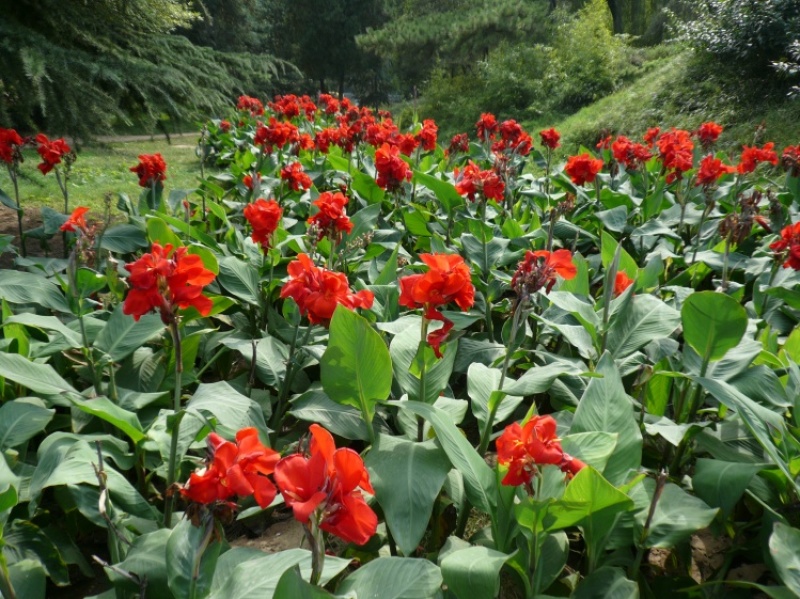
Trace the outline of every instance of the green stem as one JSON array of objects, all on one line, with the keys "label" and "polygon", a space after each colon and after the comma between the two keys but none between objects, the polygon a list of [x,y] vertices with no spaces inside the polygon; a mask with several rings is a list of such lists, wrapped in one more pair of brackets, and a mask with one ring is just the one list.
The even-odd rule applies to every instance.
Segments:
[{"label": "green stem", "polygon": [[[427,404],[426,379],[427,361],[425,355],[425,348],[427,344],[427,333],[429,324],[429,320],[423,316],[421,324],[421,335],[418,355],[421,354],[420,376],[419,383],[419,401]],[[424,419],[418,416],[417,425],[417,437],[419,442],[424,441]]]},{"label": "green stem", "polygon": [[[64,214],[69,214],[69,199],[67,185],[68,176],[65,171],[63,183],[60,173],[60,169],[56,168],[55,170],[55,174],[57,182],[64,198]],[[67,233],[62,231],[63,251],[64,258],[68,257],[67,244]]]},{"label": "green stem", "polygon": [[[285,378],[280,390],[276,409],[272,416],[271,428],[273,429],[274,436],[272,440],[274,444],[277,439],[281,426],[283,415],[293,379],[296,373],[295,366],[295,358],[298,342],[300,323],[298,319],[290,347]],[[301,346],[305,345],[310,337],[311,327],[310,323],[306,330]]]},{"label": "green stem", "polygon": [[314,586],[318,586],[320,581],[324,565],[325,553],[324,540],[320,529],[316,521],[317,515],[313,514],[308,523],[304,525],[304,533],[310,545],[312,554],[312,570],[309,582]]},{"label": "green stem", "polygon": [[759,315],[763,317],[767,302],[768,296],[766,292],[771,288],[775,277],[779,269],[779,265],[780,263],[776,261],[773,265],[771,271],[766,290],[763,294],[762,299],[760,306]]},{"label": "green stem", "polygon": [[657,476],[656,483],[647,518],[639,539],[636,557],[628,573],[630,579],[636,579],[640,568],[645,549],[645,543],[649,534],[656,507],[667,481],[667,474],[663,471]]},{"label": "green stem", "polygon": [[725,241],[725,245],[723,259],[723,269],[722,274],[721,289],[723,293],[727,292],[728,287],[729,265],[729,258],[731,243],[732,231],[726,237]]},{"label": "green stem", "polygon": [[[7,599],[18,599],[12,585],[5,555],[0,550],[0,593]],[[5,544],[1,536],[0,537],[0,548]]]},{"label": "green stem", "polygon": [[[515,343],[521,315],[524,311],[520,302],[518,303],[514,311],[510,335],[509,346],[503,364],[500,381],[498,387],[498,393],[502,393],[503,386],[506,379],[511,356],[515,350]],[[487,450],[490,442],[492,429],[497,412],[502,402],[503,395],[493,402],[490,395],[490,409],[484,429],[482,433],[478,450],[479,455],[483,456]]]},{"label": "green stem", "polygon": [[483,255],[483,270],[482,274],[483,278],[485,299],[485,315],[487,332],[491,341],[494,338],[492,316],[492,306],[489,297],[489,273],[490,267],[488,261],[488,243],[486,237],[486,226],[487,200],[483,197],[482,208],[482,213],[481,217],[482,223],[481,231]]},{"label": "green stem", "polygon": [[175,355],[175,382],[173,396],[173,411],[176,416],[172,431],[167,478],[166,501],[164,523],[166,528],[171,528],[172,515],[174,504],[174,498],[172,492],[172,486],[176,482],[177,456],[177,450],[180,424],[183,416],[181,408],[182,374],[183,370],[181,337],[178,321],[174,320],[169,327],[172,335]]},{"label": "green stem", "polygon": [[9,165],[8,167],[9,175],[12,181],[17,209],[18,230],[20,241],[20,246],[22,257],[26,257],[26,249],[23,237],[23,212],[21,206],[18,183],[17,175],[15,166]]}]

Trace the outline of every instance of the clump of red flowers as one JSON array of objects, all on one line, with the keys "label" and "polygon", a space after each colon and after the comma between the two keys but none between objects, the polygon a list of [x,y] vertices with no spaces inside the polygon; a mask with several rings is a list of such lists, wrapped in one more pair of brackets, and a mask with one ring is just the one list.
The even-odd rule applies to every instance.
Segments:
[{"label": "clump of red flowers", "polygon": [[556,277],[559,276],[566,280],[576,277],[577,271],[571,252],[565,249],[560,249],[553,252],[545,250],[527,251],[523,260],[519,263],[511,282],[511,286],[522,302],[526,300],[533,294],[542,289],[549,293],[556,281]]},{"label": "clump of red flowers", "polygon": [[476,131],[479,139],[485,142],[494,139],[494,138],[499,126],[496,117],[490,113],[482,113],[479,119],[476,123]]},{"label": "clump of red flowers", "polygon": [[344,274],[317,267],[307,255],[300,253],[295,261],[288,264],[288,272],[290,279],[281,289],[281,297],[285,299],[291,297],[297,304],[302,315],[307,315],[310,323],[328,326],[337,305],[342,305],[351,310],[358,308],[370,309],[375,298],[371,291],[363,290],[353,294],[350,290],[347,278]]},{"label": "clump of red flowers", "polygon": [[321,426],[314,424],[310,425],[311,439],[308,455],[297,453],[283,458],[276,464],[274,477],[286,505],[292,508],[294,517],[300,522],[308,526],[311,520],[323,530],[357,545],[364,545],[376,532],[378,521],[377,516],[365,501],[362,491],[375,495],[367,471],[359,454],[350,448],[336,448],[332,435]]},{"label": "clump of red flowers", "polygon": [[612,153],[615,159],[628,170],[635,170],[648,161],[652,156],[647,146],[632,141],[628,138],[624,136],[618,136],[616,140],[611,144]]},{"label": "clump of red flowers", "polygon": [[436,147],[438,128],[434,120],[430,119],[424,119],[421,130],[416,135],[416,137],[424,151],[433,151]]},{"label": "clump of red flowers", "polygon": [[408,165],[400,156],[400,148],[384,143],[376,150],[375,157],[375,165],[377,173],[377,177],[376,181],[378,186],[388,191],[395,191],[399,189],[405,181],[410,181],[412,177],[412,172]]},{"label": "clump of red flowers", "polygon": [[281,179],[288,182],[291,189],[295,191],[306,190],[310,188],[312,184],[312,180],[304,171],[302,165],[298,162],[294,162],[281,168],[280,175]]},{"label": "clump of red flowers", "polygon": [[576,185],[582,185],[586,183],[592,183],[603,166],[603,160],[593,158],[587,153],[575,156],[570,156],[564,169],[567,174]]},{"label": "clump of red flowers", "polygon": [[469,153],[469,139],[467,133],[461,133],[453,136],[446,152],[448,156],[454,153]]},{"label": "clump of red flowers", "polygon": [[79,231],[83,232],[84,234],[88,234],[88,226],[85,220],[84,215],[89,211],[89,207],[81,207],[76,208],[65,222],[61,225],[60,230],[62,231],[76,233]]},{"label": "clump of red flowers", "polygon": [[714,122],[706,122],[701,124],[695,133],[703,149],[707,151],[718,139],[723,130],[722,126]]},{"label": "clump of red flowers", "polygon": [[735,172],[737,167],[724,164],[721,160],[709,154],[702,159],[698,170],[695,185],[707,187],[715,184],[723,175]]},{"label": "clump of red flowers", "polygon": [[551,150],[557,149],[560,145],[560,133],[553,128],[548,129],[540,131],[539,134],[541,139],[542,145],[546,147]]},{"label": "clump of red flowers", "polygon": [[268,249],[271,245],[271,240],[272,236],[279,226],[282,218],[282,209],[274,199],[266,200],[260,197],[257,201],[247,205],[243,211],[244,216],[252,228],[252,239],[255,243],[259,243],[263,249]]},{"label": "clump of red flowers", "polygon": [[509,468],[501,483],[508,486],[528,485],[538,470],[536,466],[553,465],[558,467],[564,472],[571,476],[578,473],[586,464],[564,452],[557,434],[557,423],[551,416],[541,416],[535,415],[522,426],[516,422],[506,427],[496,442],[498,463]]},{"label": "clump of red flowers", "polygon": [[299,130],[294,124],[284,121],[279,121],[274,117],[269,117],[268,125],[260,124],[256,130],[254,137],[254,144],[264,147],[267,152],[272,152],[275,148],[280,149],[290,143],[294,143],[299,141]]},{"label": "clump of red flowers", "polygon": [[643,141],[651,148],[654,146],[656,141],[659,136],[661,131],[659,127],[654,127],[648,129],[643,137]]},{"label": "clump of red flowers", "polygon": [[256,173],[255,176],[251,175],[245,175],[242,180],[243,185],[249,190],[254,190],[254,184],[260,183],[261,177],[260,173]]},{"label": "clump of red flowers", "polygon": [[693,153],[694,145],[691,139],[691,134],[687,131],[673,128],[673,129],[660,135],[656,143],[659,149],[659,154],[664,170],[667,174],[666,181],[669,183],[682,178],[683,173],[691,169],[693,165]]},{"label": "clump of red flowers", "polygon": [[264,108],[262,102],[259,100],[249,96],[243,95],[238,98],[236,109],[242,111],[249,112],[252,117],[260,116],[264,114]]},{"label": "clump of red flowers", "polygon": [[781,160],[783,167],[791,176],[796,177],[800,176],[800,145],[788,146],[784,149]]},{"label": "clump of red flowers", "polygon": [[6,129],[0,128],[0,161],[4,162],[11,166],[14,163],[24,142],[23,138],[19,135],[17,131],[13,129]]},{"label": "clump of red flowers", "polygon": [[35,138],[37,145],[37,151],[43,161],[36,167],[41,171],[43,175],[47,175],[56,165],[61,164],[63,158],[71,152],[71,148],[63,138],[51,140],[45,135],[40,133]]},{"label": "clump of red flowers", "polygon": [[791,268],[795,270],[800,270],[800,222],[784,227],[781,232],[781,238],[772,243],[769,247],[779,257],[785,257],[784,268]]},{"label": "clump of red flowers", "polygon": [[623,271],[618,271],[615,276],[614,289],[614,297],[618,297],[628,289],[636,280],[631,278]]},{"label": "clump of red flowers", "polygon": [[227,441],[215,433],[210,433],[206,441],[211,455],[207,466],[198,472],[193,472],[188,482],[180,491],[182,496],[193,502],[206,505],[226,501],[235,495],[240,498],[253,496],[260,507],[265,508],[271,504],[277,494],[277,489],[268,476],[273,473],[280,458],[280,454],[260,443],[257,428],[251,427],[237,431],[235,443]]},{"label": "clump of red flowers", "polygon": [[174,248],[170,243],[163,247],[157,243],[153,243],[151,251],[132,263],[126,264],[125,268],[130,272],[129,283],[131,288],[123,304],[123,313],[133,316],[136,321],[151,311],[158,311],[164,324],[172,324],[177,321],[177,309],[196,308],[201,315],[205,316],[209,314],[213,306],[212,301],[203,294],[203,288],[214,280],[215,274],[204,267],[201,258],[197,255],[189,255],[185,247]]},{"label": "clump of red flowers", "polygon": [[308,224],[316,230],[318,239],[327,236],[331,239],[337,239],[344,233],[352,232],[353,224],[346,214],[345,207],[348,203],[348,198],[343,193],[323,192],[313,204],[319,211],[308,219]]},{"label": "clump of red flowers", "polygon": [[472,284],[470,270],[459,255],[441,254],[421,254],[420,258],[429,268],[428,273],[405,276],[399,280],[400,288],[399,305],[413,309],[422,308],[426,319],[443,322],[443,327],[427,335],[427,341],[437,357],[442,358],[440,347],[449,332],[455,324],[441,314],[440,309],[452,301],[463,311],[467,311],[474,303],[474,288]]},{"label": "clump of red flowers", "polygon": [[531,137],[519,124],[515,119],[509,119],[499,124],[500,139],[492,145],[492,151],[496,153],[501,153],[508,151],[521,156],[527,156],[530,152],[532,148],[532,141]]},{"label": "clump of red flowers", "polygon": [[743,150],[740,158],[740,162],[737,168],[737,172],[741,174],[748,174],[754,172],[759,162],[767,162],[773,165],[777,165],[778,161],[778,157],[775,151],[773,142],[768,142],[761,148],[754,146],[743,146]]},{"label": "clump of red flowers", "polygon": [[486,200],[492,199],[500,203],[504,198],[505,187],[504,183],[498,174],[493,170],[481,170],[475,162],[469,161],[462,171],[458,168],[454,169],[454,175],[456,179],[455,187],[459,194],[467,196],[470,201],[475,202],[478,194]]},{"label": "clump of red flowers", "polygon": [[164,159],[160,153],[149,155],[138,155],[139,163],[128,170],[135,172],[139,178],[139,185],[144,188],[148,188],[155,184],[157,185],[166,179],[166,171],[167,167]]}]

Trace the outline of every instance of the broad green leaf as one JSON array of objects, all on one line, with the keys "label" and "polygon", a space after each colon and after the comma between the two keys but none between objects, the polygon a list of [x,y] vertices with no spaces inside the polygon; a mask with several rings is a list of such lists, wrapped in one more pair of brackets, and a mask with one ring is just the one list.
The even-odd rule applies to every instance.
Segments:
[{"label": "broad green leaf", "polygon": [[503,391],[511,395],[528,396],[542,393],[549,390],[555,381],[559,376],[566,375],[576,376],[581,374],[582,370],[572,363],[564,361],[558,361],[542,366],[535,366],[531,368],[522,376],[517,380],[508,380],[504,385]]},{"label": "broad green leaf", "polygon": [[765,451],[795,488],[800,493],[800,486],[795,481],[784,459],[776,447],[772,439],[773,431],[782,431],[786,428],[783,418],[778,414],[756,403],[743,395],[726,382],[700,378],[696,380],[722,404],[735,411]]},{"label": "broad green leaf", "polygon": [[409,411],[428,420],[435,430],[438,439],[453,466],[461,473],[464,479],[467,497],[473,505],[487,513],[492,513],[492,509],[496,505],[497,489],[497,481],[493,472],[482,458],[453,423],[451,418],[435,407],[415,401],[391,402],[392,404]]},{"label": "broad green leaf", "polygon": [[38,559],[24,559],[8,566],[10,580],[16,595],[18,599],[45,599],[47,582],[46,573],[41,563]]},{"label": "broad green leaf", "polygon": [[41,275],[9,269],[0,269],[0,298],[14,304],[29,304],[38,305],[57,312],[67,313],[71,312],[62,290],[54,281]]},{"label": "broad green leaf", "polygon": [[602,473],[606,466],[617,445],[618,434],[614,434],[603,432],[586,432],[566,435],[562,439],[562,447],[566,453],[578,458]]},{"label": "broad green leaf", "polygon": [[296,566],[285,571],[279,580],[275,592],[275,596],[280,598],[303,599],[320,599],[333,598],[334,596],[318,586],[313,585],[303,579],[298,566]]},{"label": "broad green leaf", "polygon": [[786,525],[780,522],[775,522],[769,541],[770,553],[781,580],[795,595],[800,595],[800,530]]},{"label": "broad green leaf", "polygon": [[727,462],[715,459],[699,458],[696,462],[694,475],[692,479],[692,487],[695,493],[709,505],[713,507],[719,507],[724,515],[729,515],[741,497],[755,474],[764,468],[764,464],[751,464],[740,462]]},{"label": "broad green leaf", "polygon": [[133,316],[124,314],[122,305],[118,305],[111,315],[108,321],[95,340],[94,348],[108,355],[113,361],[120,361],[127,357],[147,342],[162,334],[166,329],[158,314],[147,314],[141,317],[138,321],[134,320]]},{"label": "broad green leaf", "polygon": [[72,330],[62,323],[57,317],[51,316],[44,316],[31,313],[23,313],[9,316],[3,320],[3,326],[6,327],[11,324],[17,324],[46,331],[57,333],[67,341],[71,347],[80,347],[82,343],[79,333]]},{"label": "broad green leaf", "polygon": [[496,597],[500,589],[500,570],[510,556],[494,550],[479,546],[474,546],[450,552],[440,562],[441,573],[444,581],[450,591],[459,599],[492,599]]},{"label": "broad green leaf", "polygon": [[132,441],[136,444],[145,437],[142,426],[136,413],[125,410],[112,402],[106,397],[98,397],[88,400],[84,400],[75,397],[71,400],[77,409],[100,419],[111,424],[130,437]]},{"label": "broad green leaf", "polygon": [[353,240],[367,233],[375,230],[378,218],[381,212],[381,204],[374,204],[357,211],[351,218],[353,226],[352,230],[346,236],[346,240]]},{"label": "broad green leaf", "polygon": [[134,225],[125,223],[111,227],[103,233],[101,241],[101,248],[120,254],[127,254],[149,246],[145,233],[141,229]]},{"label": "broad green leaf", "polygon": [[240,429],[248,427],[257,427],[265,440],[268,431],[262,410],[255,401],[237,391],[225,381],[221,381],[213,383],[201,383],[198,387],[186,406],[187,412],[199,414],[202,418],[209,414],[213,415],[217,422],[220,432],[224,429],[231,438]]},{"label": "broad green leaf", "polygon": [[387,435],[380,435],[376,444],[365,457],[365,463],[370,473],[370,479],[376,493],[376,497],[385,515],[387,524],[400,550],[407,556],[412,555],[426,532],[436,498],[451,467],[446,454],[432,441],[419,443]]},{"label": "broad green leaf", "polygon": [[444,181],[433,176],[418,171],[414,171],[413,178],[414,182],[421,184],[433,191],[437,198],[443,205],[447,213],[452,212],[454,208],[464,205],[466,200],[459,194],[454,185],[447,181]]},{"label": "broad green leaf", "polygon": [[[252,549],[234,548],[221,556],[217,564],[217,570],[208,599],[283,599],[274,592],[283,573],[296,566],[300,567],[301,574],[305,580],[309,579],[311,571],[311,552],[304,549],[290,549],[271,554],[267,554]],[[350,565],[350,560],[326,555],[320,583],[324,585]]]},{"label": "broad green leaf", "polygon": [[233,256],[229,256],[220,260],[217,281],[228,291],[236,297],[254,306],[259,306],[261,301],[260,283],[258,273],[254,266]]},{"label": "broad green leaf", "polygon": [[[601,235],[601,255],[603,267],[607,269],[613,261],[617,251],[618,244],[612,235],[602,230]],[[620,257],[618,271],[623,271],[631,278],[636,278],[638,271],[638,266],[636,262],[624,248],[620,248]]]},{"label": "broad green leaf", "polygon": [[607,351],[596,366],[596,374],[601,377],[591,379],[580,401],[572,422],[570,433],[595,432],[604,432],[618,435],[616,450],[609,460],[603,475],[613,484],[621,484],[626,481],[628,471],[639,468],[641,464],[642,438],[634,413],[632,402],[625,392],[619,372],[611,355]]},{"label": "broad green leaf", "polygon": [[624,572],[620,568],[602,567],[582,580],[572,595],[572,599],[639,599],[639,588],[636,582],[627,579]]},{"label": "broad green leaf", "polygon": [[[279,339],[270,336],[256,340],[256,374],[259,380],[268,386],[279,389],[282,385],[286,375],[286,367],[289,355],[289,348]],[[222,340],[222,344],[239,352],[248,363],[252,362],[253,349],[251,340],[232,337],[227,337]]]},{"label": "broad green leaf", "polygon": [[[167,571],[167,543],[172,532],[168,529],[161,529],[137,537],[128,551],[124,560],[116,566],[123,571],[132,573],[140,578],[147,577],[147,599],[173,599],[173,594],[169,591]],[[107,575],[116,588],[125,590],[129,592],[136,592],[140,589],[133,581],[119,574],[116,570],[106,569]]]},{"label": "broad green leaf", "polygon": [[353,440],[369,440],[369,434],[360,412],[352,407],[334,402],[320,389],[312,389],[291,400],[290,412],[295,418],[308,422],[318,423],[335,435]]},{"label": "broad green leaf", "polygon": [[155,216],[151,216],[147,220],[146,226],[149,239],[153,243],[158,243],[163,246],[170,244],[175,248],[179,247],[183,245],[180,239],[170,228],[164,220]]},{"label": "broad green leaf", "polygon": [[675,310],[653,296],[645,294],[632,298],[628,309],[617,314],[609,329],[607,339],[607,347],[614,357],[618,359],[626,357],[653,341],[670,335],[680,325],[680,314]]},{"label": "broad green leaf", "polygon": [[748,319],[745,309],[734,299],[727,295],[711,291],[692,293],[684,302],[680,312],[685,341],[706,361],[715,361],[720,359],[730,350],[739,344],[747,328]]},{"label": "broad green leaf", "polygon": [[424,559],[392,557],[381,557],[366,564],[344,579],[337,589],[339,593],[355,592],[358,598],[380,597],[380,599],[432,599],[437,595],[443,579],[439,567]]},{"label": "broad green leaf", "polygon": [[207,534],[203,526],[195,527],[189,519],[183,519],[173,528],[167,541],[162,557],[166,562],[166,570],[168,587],[176,599],[193,599],[206,596],[210,590],[216,564],[221,548],[221,542],[204,540]]},{"label": "broad green leaf", "polygon": [[36,398],[20,398],[6,403],[0,406],[0,449],[4,450],[16,447],[24,443],[39,433],[43,431],[53,418],[55,410],[45,408]]},{"label": "broad green leaf", "polygon": [[391,391],[392,375],[392,363],[388,349],[381,336],[372,327],[365,318],[342,306],[338,306],[331,321],[329,344],[320,362],[322,386],[327,395],[335,402],[356,407],[366,416],[374,414],[376,403],[388,398]]},{"label": "broad green leaf", "polygon": [[[710,508],[705,502],[689,494],[673,483],[666,483],[656,507],[645,543],[646,547],[671,548],[689,538],[693,533],[709,525],[719,511],[715,508]],[[636,536],[640,535],[648,514],[652,496],[655,488],[655,481],[647,478],[643,484],[636,487],[631,494],[646,494],[646,500],[641,499],[636,502],[642,508],[636,514]]]},{"label": "broad green leaf", "polygon": [[65,393],[77,394],[76,390],[59,375],[53,367],[48,364],[35,363],[22,356],[15,354],[0,353],[0,376],[21,385],[34,392],[50,397],[56,405],[65,405],[63,399],[57,401],[55,397]]},{"label": "broad green leaf", "polygon": [[480,430],[483,430],[493,405],[500,401],[500,407],[497,411],[493,425],[503,422],[519,404],[523,397],[505,397],[504,393],[497,391],[502,373],[499,369],[489,368],[479,363],[473,363],[470,367],[467,374],[467,384],[468,394],[471,400],[472,411],[480,426]]},{"label": "broad green leaf", "polygon": [[69,576],[67,566],[56,546],[39,527],[29,521],[17,518],[11,521],[3,531],[3,553],[9,565],[26,559],[35,559],[39,561],[52,581],[59,585],[69,584]]}]

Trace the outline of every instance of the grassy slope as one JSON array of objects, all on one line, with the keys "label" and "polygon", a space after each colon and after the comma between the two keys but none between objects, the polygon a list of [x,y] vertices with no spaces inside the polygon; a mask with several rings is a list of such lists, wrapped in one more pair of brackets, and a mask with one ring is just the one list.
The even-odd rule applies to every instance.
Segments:
[{"label": "grassy slope", "polygon": [[737,150],[742,143],[752,144],[758,127],[763,124],[764,128],[759,134],[758,142],[775,141],[778,147],[800,143],[800,100],[789,100],[779,92],[771,92],[769,77],[762,82],[741,83],[732,71],[711,73],[699,65],[688,50],[653,62],[642,76],[628,83],[621,89],[555,124],[563,134],[565,151],[573,152],[579,143],[592,147],[604,130],[631,136],[640,136],[651,126],[674,127],[693,129],[704,121],[713,120],[725,126],[725,131],[720,140],[721,146]]},{"label": "grassy slope", "polygon": [[[152,141],[138,141],[86,146],[80,150],[69,180],[70,207],[87,206],[91,208],[91,216],[99,218],[104,211],[104,197],[106,193],[126,193],[134,200],[141,191],[136,175],[128,170],[137,163],[139,154],[161,153],[167,164],[167,180],[165,184],[167,193],[172,189],[190,189],[196,186],[199,176],[199,162],[194,153],[194,137],[173,139],[173,144],[169,145],[163,138]],[[59,211],[63,210],[63,199],[53,173],[43,177],[36,167],[40,159],[34,149],[25,152],[25,161],[21,168],[20,191],[23,208],[48,206]],[[0,169],[0,188],[11,196],[12,188],[5,169]],[[1,205],[0,210],[8,210]]]}]

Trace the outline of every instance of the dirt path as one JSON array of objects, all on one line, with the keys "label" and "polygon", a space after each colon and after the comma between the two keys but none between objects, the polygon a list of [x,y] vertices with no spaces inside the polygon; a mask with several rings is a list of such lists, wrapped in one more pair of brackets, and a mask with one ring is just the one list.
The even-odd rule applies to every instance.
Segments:
[{"label": "dirt path", "polygon": [[[158,138],[165,137],[163,133],[156,133],[149,135],[125,135],[103,136],[97,136],[92,140],[102,143],[124,143],[140,141],[154,141]],[[194,138],[198,137],[199,133],[198,131],[191,131],[193,132],[175,133],[170,133],[170,139],[177,139]]]}]

